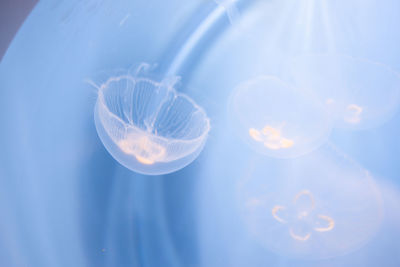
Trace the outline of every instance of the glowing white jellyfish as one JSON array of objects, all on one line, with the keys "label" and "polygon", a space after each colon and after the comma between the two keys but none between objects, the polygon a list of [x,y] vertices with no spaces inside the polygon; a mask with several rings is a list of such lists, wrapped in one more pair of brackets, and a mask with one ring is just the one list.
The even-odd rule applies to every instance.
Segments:
[{"label": "glowing white jellyfish", "polygon": [[385,65],[363,59],[359,59],[348,56],[333,54],[311,54],[300,56],[294,59],[291,70],[296,83],[299,87],[310,90],[318,96],[332,115],[336,122],[335,126],[339,128],[358,129],[366,129],[376,127],[390,119],[397,112],[400,102],[400,76]]},{"label": "glowing white jellyfish", "polygon": [[236,24],[239,19],[239,12],[235,4],[236,0],[214,0],[216,3],[225,9],[231,24]]},{"label": "glowing white jellyfish", "polygon": [[166,79],[160,82],[138,75],[126,74],[110,78],[99,87],[97,103],[95,109],[95,123],[98,134],[105,147],[116,160],[126,167],[136,172],[152,175],[169,173],[181,169],[195,159],[201,151],[206,140],[210,127],[209,120],[203,109],[187,96],[175,91],[174,86],[176,79]]},{"label": "glowing white jellyfish", "polygon": [[269,161],[261,160],[253,163],[239,184],[239,199],[243,217],[250,232],[255,240],[269,250],[282,255],[307,259],[317,259],[334,257],[348,253],[357,249],[366,243],[378,231],[382,217],[382,205],[381,196],[374,182],[368,173],[346,158],[331,150],[315,151],[303,157],[282,161]]},{"label": "glowing white jellyfish", "polygon": [[296,157],[307,153],[317,148],[326,141],[330,133],[332,126],[328,116],[322,107],[320,107],[318,101],[314,101],[312,97],[307,95],[292,87],[275,77],[267,76],[261,76],[244,83],[238,86],[231,94],[228,105],[228,110],[231,121],[235,131],[252,148],[258,152],[270,156],[280,158],[287,158]]}]

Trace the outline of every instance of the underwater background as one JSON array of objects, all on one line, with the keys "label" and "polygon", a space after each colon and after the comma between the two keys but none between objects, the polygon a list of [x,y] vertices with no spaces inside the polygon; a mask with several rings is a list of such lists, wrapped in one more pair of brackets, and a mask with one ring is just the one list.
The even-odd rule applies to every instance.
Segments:
[{"label": "underwater background", "polygon": [[[298,114],[294,130],[309,124],[321,131],[321,136],[301,153],[282,157],[254,150],[234,126],[237,118],[229,104],[233,94],[241,85],[258,77],[275,77],[302,92],[293,72],[293,60],[303,55],[332,55],[336,58],[347,56],[372,62],[395,74],[392,90],[399,90],[400,54],[398,50],[400,39],[400,3],[396,0],[239,0],[234,2],[203,0],[86,0],[44,1],[38,2],[16,34],[0,63],[0,215],[0,266],[147,266],[200,267],[229,266],[400,266],[400,126],[399,100],[388,92],[383,75],[374,76],[374,85],[382,84],[382,88],[365,88],[360,94],[377,110],[389,110],[366,129],[341,128],[328,113],[322,123],[314,124],[302,109],[291,110],[289,105],[282,111]],[[156,176],[139,174],[121,165],[108,152],[95,130],[94,111],[99,91],[89,81],[100,83],[120,70],[131,70],[143,63],[151,65],[155,77],[181,77],[174,90],[188,96],[204,109],[210,120],[210,130],[203,149],[191,164],[175,172]],[[327,205],[317,215],[323,225],[309,232],[295,221],[288,227],[281,221],[288,221],[279,212],[300,199],[313,203],[320,200]],[[370,77],[370,73],[351,73],[359,82]],[[272,90],[266,97],[273,104],[278,94]],[[305,75],[306,71],[299,67],[296,72]],[[254,210],[250,204],[261,205]],[[307,76],[314,80],[318,75]],[[327,86],[335,83],[329,80]]]}]

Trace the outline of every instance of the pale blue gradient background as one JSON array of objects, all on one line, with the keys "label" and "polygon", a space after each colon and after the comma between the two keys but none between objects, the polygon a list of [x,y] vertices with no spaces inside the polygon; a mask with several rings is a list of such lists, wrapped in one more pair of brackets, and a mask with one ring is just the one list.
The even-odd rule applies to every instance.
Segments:
[{"label": "pale blue gradient background", "polygon": [[[95,76],[99,71],[130,67],[141,62],[158,63],[160,73],[166,72],[182,46],[200,22],[217,7],[212,0],[172,0],[66,1],[41,1],[30,14],[14,39],[0,64],[0,237],[0,266],[171,266],[175,267],[270,266],[400,266],[400,166],[399,162],[400,142],[400,113],[380,128],[360,132],[334,130],[330,141],[356,160],[373,174],[385,199],[385,220],[379,233],[362,249],[342,257],[319,261],[298,260],[276,255],[261,247],[249,237],[235,207],[235,187],[238,170],[250,157],[251,152],[227,131],[225,99],[230,89],[241,81],[242,73],[235,73],[234,65],[243,60],[249,60],[243,42],[236,42],[221,54],[219,49],[224,47],[224,31],[229,25],[228,17],[222,16],[195,48],[176,72],[182,76],[180,91],[185,91],[206,109],[211,119],[212,127],[208,142],[197,160],[182,170],[162,177],[138,175],[122,167],[108,154],[97,136],[93,120],[93,110],[97,91],[83,81]],[[400,4],[397,0],[367,1],[373,3],[368,16],[357,25],[359,33],[338,35],[337,51],[378,61],[400,71],[400,54],[398,50],[400,39]],[[287,38],[280,38],[280,51],[270,48],[265,54],[271,64],[259,68],[274,73],[283,56],[297,53]],[[343,1],[337,1],[336,17],[345,24],[357,7],[364,8],[363,1]],[[244,14],[260,1],[239,1],[240,11]],[[281,30],[284,36],[290,36],[291,17],[289,13]],[[271,0],[272,7],[278,8],[292,2]],[[272,22],[282,18],[272,11],[265,19]],[[276,25],[263,24],[267,36]],[[337,30],[340,34],[346,27],[338,26]],[[348,38],[358,36],[356,41]]]}]

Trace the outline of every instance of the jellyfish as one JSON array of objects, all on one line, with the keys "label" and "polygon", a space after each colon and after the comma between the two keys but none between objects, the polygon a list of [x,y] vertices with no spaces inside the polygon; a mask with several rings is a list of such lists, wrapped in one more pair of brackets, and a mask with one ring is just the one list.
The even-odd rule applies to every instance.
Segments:
[{"label": "jellyfish", "polygon": [[356,250],[366,244],[374,235],[378,231],[381,224],[383,211],[381,194],[370,173],[346,156],[325,144],[318,150],[299,158],[278,161],[266,158],[261,158],[251,162],[248,169],[238,183],[238,197],[241,213],[247,229],[253,240],[268,250],[284,256],[309,260],[330,258],[346,254]]},{"label": "jellyfish", "polygon": [[111,77],[99,86],[97,101],[95,107],[95,123],[98,134],[102,142],[111,155],[120,163],[132,171],[148,175],[155,175],[171,173],[184,167],[190,163],[199,155],[206,141],[210,127],[209,120],[204,110],[186,95],[177,92],[174,88],[177,78],[167,78],[161,81],[157,81],[141,74],[139,69],[135,74],[123,74]]},{"label": "jellyfish", "polygon": [[232,25],[236,23],[239,19],[239,12],[235,4],[236,0],[214,0],[217,4],[225,9],[228,16],[229,20]]},{"label": "jellyfish", "polygon": [[398,110],[400,103],[400,75],[384,65],[376,62],[344,55],[334,54],[308,54],[296,57],[291,64],[290,70],[297,86],[312,91],[320,100],[324,105],[335,121],[335,127],[339,128],[359,130],[377,127],[391,119]]},{"label": "jellyfish", "polygon": [[296,157],[310,152],[322,145],[327,139],[332,128],[331,121],[327,113],[319,103],[311,97],[285,83],[276,77],[268,76],[260,76],[240,84],[232,93],[228,102],[228,112],[233,130],[254,150],[265,155],[278,158],[289,158]]}]

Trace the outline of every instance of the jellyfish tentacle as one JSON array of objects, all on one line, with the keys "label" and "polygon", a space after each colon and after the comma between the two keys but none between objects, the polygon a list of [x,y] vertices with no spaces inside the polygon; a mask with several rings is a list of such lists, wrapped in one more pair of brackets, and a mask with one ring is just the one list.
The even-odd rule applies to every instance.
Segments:
[{"label": "jellyfish tentacle", "polygon": [[134,73],[134,77],[138,77],[140,73],[148,71],[151,67],[151,64],[143,62],[141,63],[140,63],[138,67],[135,69]]}]

